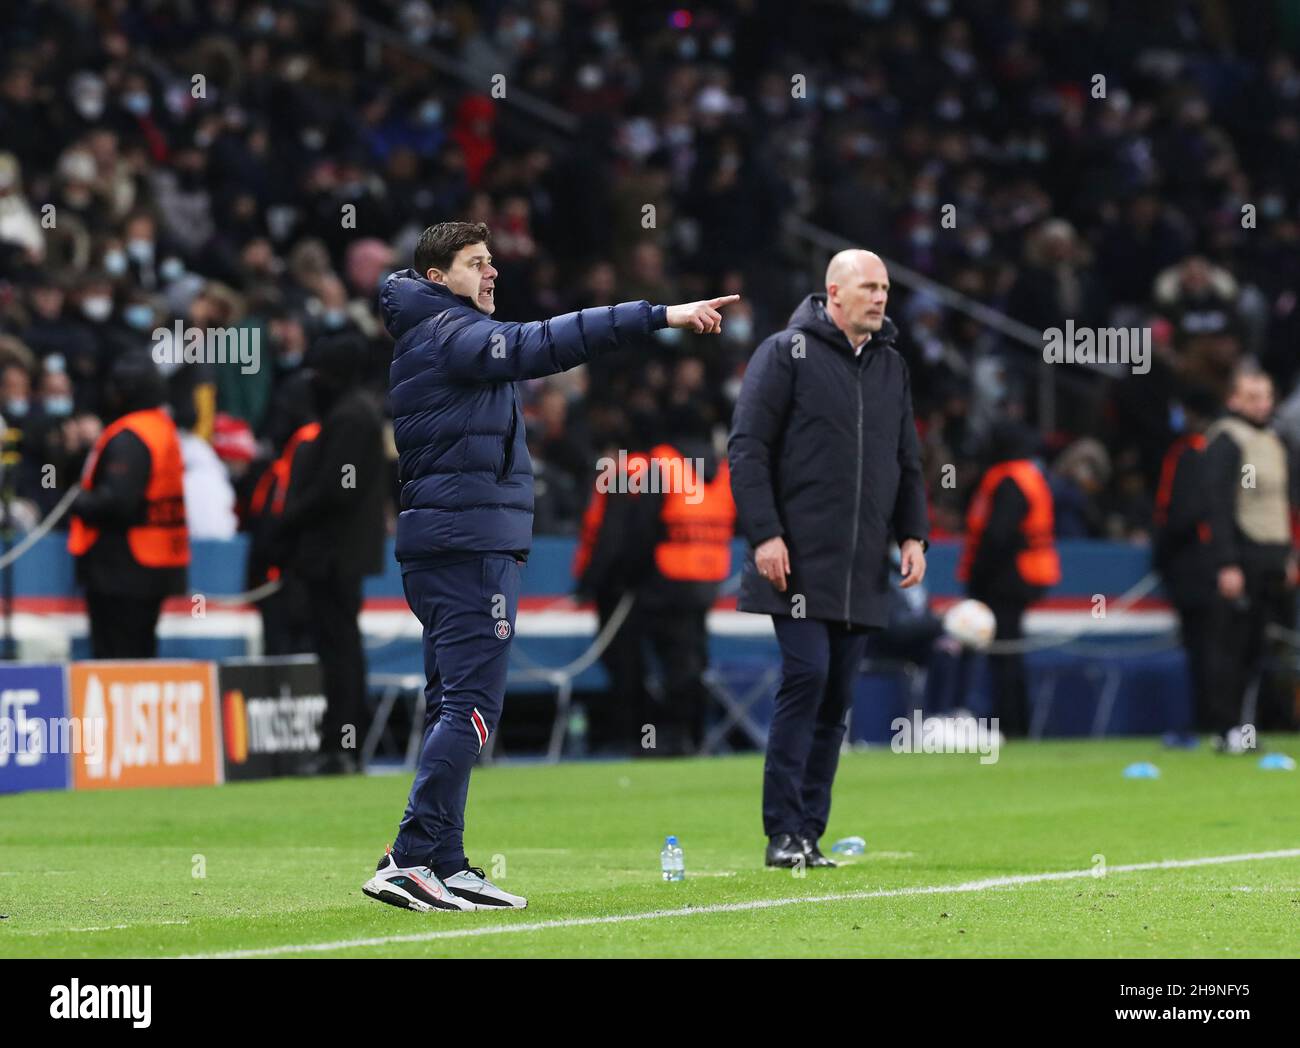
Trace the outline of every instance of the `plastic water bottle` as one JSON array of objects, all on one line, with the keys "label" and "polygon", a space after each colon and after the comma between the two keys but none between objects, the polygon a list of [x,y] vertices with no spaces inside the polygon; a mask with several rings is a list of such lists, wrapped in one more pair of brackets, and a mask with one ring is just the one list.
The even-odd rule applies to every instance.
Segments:
[{"label": "plastic water bottle", "polygon": [[660,855],[662,875],[665,881],[683,881],[685,876],[684,855],[675,835],[669,835],[666,839]]},{"label": "plastic water bottle", "polygon": [[575,704],[570,711],[567,727],[567,735],[569,755],[576,758],[587,757],[587,718],[585,708],[579,704]]}]

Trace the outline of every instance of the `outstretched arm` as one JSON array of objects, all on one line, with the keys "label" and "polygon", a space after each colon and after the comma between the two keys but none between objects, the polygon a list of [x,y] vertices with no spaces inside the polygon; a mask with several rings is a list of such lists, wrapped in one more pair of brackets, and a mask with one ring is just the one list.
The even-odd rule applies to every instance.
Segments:
[{"label": "outstretched arm", "polygon": [[662,327],[687,328],[706,335],[721,332],[721,308],[739,299],[733,295],[681,305],[655,307],[644,301],[586,309],[533,323],[500,323],[469,309],[451,312],[440,322],[446,327],[439,334],[444,343],[447,373],[461,380],[473,382],[503,382],[542,377],[571,369],[602,353],[636,345]]}]

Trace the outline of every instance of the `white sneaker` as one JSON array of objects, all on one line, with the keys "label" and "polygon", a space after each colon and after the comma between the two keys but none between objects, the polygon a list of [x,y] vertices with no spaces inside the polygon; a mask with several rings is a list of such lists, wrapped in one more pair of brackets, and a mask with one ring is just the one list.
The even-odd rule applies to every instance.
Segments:
[{"label": "white sneaker", "polygon": [[447,889],[461,900],[469,903],[471,908],[483,909],[504,908],[527,908],[526,898],[509,893],[489,882],[481,868],[469,867],[447,878],[443,881]]},{"label": "white sneaker", "polygon": [[420,912],[439,910],[471,911],[480,907],[449,890],[446,884],[438,878],[430,868],[425,866],[406,868],[397,867],[389,845],[373,877],[361,887],[364,894],[379,901]]},{"label": "white sneaker", "polygon": [[1256,749],[1253,725],[1243,725],[1230,728],[1222,738],[1219,744],[1220,752],[1233,755],[1243,755]]}]

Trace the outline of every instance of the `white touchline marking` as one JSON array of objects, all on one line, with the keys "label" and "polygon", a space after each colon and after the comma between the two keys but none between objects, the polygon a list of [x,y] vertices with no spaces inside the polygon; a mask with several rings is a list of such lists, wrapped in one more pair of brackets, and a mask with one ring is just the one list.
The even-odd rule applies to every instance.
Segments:
[{"label": "white touchline marking", "polygon": [[[212,953],[182,955],[177,959],[228,959],[262,957],[305,952],[329,952],[344,949],[567,928],[733,912],[742,912],[795,905],[923,895],[975,892],[995,888],[1095,877],[1094,867],[1085,869],[996,877],[950,885],[924,886],[771,899],[604,916],[442,930],[406,935],[397,935],[321,943],[296,944]],[[1300,858],[1300,848],[1273,851],[1107,866],[1106,874],[1195,867],[1286,858]]]},{"label": "white touchline marking", "polygon": [[12,934],[36,936],[64,934],[76,934],[150,927],[173,925],[186,925],[190,922],[186,919],[138,922],[134,924],[118,924],[110,926],[98,926],[74,928],[14,929]]}]

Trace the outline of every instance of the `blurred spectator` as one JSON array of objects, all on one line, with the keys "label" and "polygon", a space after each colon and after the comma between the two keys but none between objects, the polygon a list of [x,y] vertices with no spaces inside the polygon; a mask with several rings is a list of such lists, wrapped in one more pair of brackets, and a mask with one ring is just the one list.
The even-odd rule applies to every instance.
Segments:
[{"label": "blurred spectator", "polygon": [[183,465],[185,516],[191,539],[198,540],[221,540],[233,538],[237,531],[238,522],[235,513],[235,495],[230,476],[213,445],[190,431],[181,430],[179,434]]},{"label": "blurred spectator", "polygon": [[[166,18],[122,4],[10,4],[0,58],[0,330],[23,340],[38,361],[60,354],[77,413],[101,413],[100,387],[113,361],[174,321],[259,332],[262,356],[257,372],[190,362],[168,366],[173,410],[207,440],[217,409],[247,421],[259,439],[281,446],[298,423],[277,418],[277,405],[301,403],[300,359],[317,337],[345,331],[366,341],[362,385],[382,391],[392,344],[377,323],[374,291],[430,222],[453,218],[491,222],[503,296],[522,319],[639,296],[666,302],[719,279],[746,295],[702,365],[657,370],[636,359],[611,359],[524,393],[529,418],[544,418],[543,461],[587,490],[594,446],[664,394],[676,424],[726,422],[754,332],[783,324],[798,296],[787,272],[821,268],[792,222],[805,219],[886,254],[1038,331],[1065,323],[1168,328],[1154,372],[1114,383],[1080,366],[1056,371],[1056,448],[1088,436],[1101,442],[1116,468],[1080,510],[1140,534],[1181,395],[1193,384],[1223,393],[1233,367],[1250,353],[1289,390],[1300,360],[1300,202],[1293,183],[1300,156],[1295,24],[1279,6],[1209,0],[1154,18],[1116,4],[820,4],[817,19],[767,18],[750,2],[723,0],[686,22],[653,5],[576,5],[520,0],[447,8],[421,3],[332,3],[321,13],[258,2],[167,6]],[[1038,420],[1039,356],[898,280],[891,300],[929,448],[960,464],[998,416]],[[369,20],[465,69],[465,77],[437,74],[395,45],[371,46]],[[1081,91],[1108,40],[1105,98]],[[955,517],[965,493],[939,489],[934,512]],[[196,55],[209,71],[203,93],[193,91]],[[554,401],[540,402],[554,388],[566,398],[561,433]],[[801,71],[804,90],[794,91],[784,68]],[[496,98],[494,75],[505,74],[508,93]]]},{"label": "blurred spectator", "polygon": [[1081,438],[1062,451],[1053,463],[1048,479],[1052,494],[1055,518],[1055,535],[1059,539],[1104,538],[1104,524],[1096,499],[1109,483],[1111,468],[1109,455],[1101,442],[1091,438]]},{"label": "blurred spectator", "polygon": [[0,244],[9,245],[22,249],[30,263],[38,264],[43,260],[45,247],[38,216],[23,193],[19,162],[12,153],[4,152],[0,154]]}]

